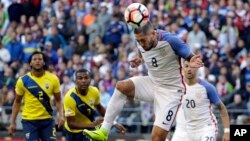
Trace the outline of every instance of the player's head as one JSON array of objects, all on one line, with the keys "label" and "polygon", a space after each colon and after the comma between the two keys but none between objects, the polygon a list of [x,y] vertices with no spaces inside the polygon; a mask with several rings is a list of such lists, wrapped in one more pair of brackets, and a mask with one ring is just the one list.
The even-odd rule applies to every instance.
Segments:
[{"label": "player's head", "polygon": [[139,44],[143,47],[143,49],[147,51],[151,49],[152,48],[157,45],[157,33],[152,24],[153,23],[148,22],[147,24],[142,27],[138,28],[135,28],[134,32],[135,38]]},{"label": "player's head", "polygon": [[32,68],[32,69],[39,70],[44,69],[46,68],[46,64],[45,61],[46,63],[46,58],[45,54],[41,53],[43,52],[37,52],[37,51],[33,53],[29,58],[29,63]]},{"label": "player's head", "polygon": [[78,89],[83,90],[89,89],[88,88],[90,84],[91,79],[91,75],[89,71],[85,69],[80,69],[76,71],[75,74],[75,78],[76,84]]},{"label": "player's head", "polygon": [[185,60],[183,63],[183,69],[184,77],[187,79],[192,79],[196,78],[197,74],[197,72],[198,68],[190,67],[190,66],[189,62]]}]

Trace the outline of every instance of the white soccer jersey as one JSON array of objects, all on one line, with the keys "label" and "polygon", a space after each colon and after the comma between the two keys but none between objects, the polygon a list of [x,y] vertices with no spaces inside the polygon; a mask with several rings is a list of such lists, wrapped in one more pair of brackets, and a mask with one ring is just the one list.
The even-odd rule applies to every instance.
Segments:
[{"label": "white soccer jersey", "polygon": [[186,89],[187,87],[186,94],[184,97],[182,105],[184,112],[185,119],[187,123],[186,129],[189,131],[200,129],[205,126],[210,125],[214,126],[216,130],[217,128],[217,122],[216,118],[212,112],[212,104],[218,105],[221,102],[219,98],[216,90],[214,86],[206,81],[205,80],[201,80],[199,79],[198,83],[195,84],[190,86],[186,84]]},{"label": "white soccer jersey", "polygon": [[145,51],[138,43],[138,47],[141,53],[147,67],[149,76],[155,84],[159,85],[171,90],[180,90],[180,92],[184,92],[184,88],[183,79],[181,72],[181,58],[186,58],[190,56],[191,52],[189,47],[181,40],[172,34],[169,33],[161,30],[157,30],[158,36],[158,42],[157,46],[153,48],[149,51]]}]

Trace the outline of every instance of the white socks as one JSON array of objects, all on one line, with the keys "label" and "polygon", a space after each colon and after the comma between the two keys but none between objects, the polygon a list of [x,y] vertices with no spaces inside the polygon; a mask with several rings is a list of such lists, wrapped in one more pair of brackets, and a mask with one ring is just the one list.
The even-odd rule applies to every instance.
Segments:
[{"label": "white socks", "polygon": [[102,128],[104,128],[108,130],[110,130],[116,117],[119,115],[122,110],[124,105],[125,105],[127,98],[124,94],[122,94],[119,90],[115,89],[114,93],[111,98],[111,99],[108,104],[105,115],[104,120],[102,126]]}]

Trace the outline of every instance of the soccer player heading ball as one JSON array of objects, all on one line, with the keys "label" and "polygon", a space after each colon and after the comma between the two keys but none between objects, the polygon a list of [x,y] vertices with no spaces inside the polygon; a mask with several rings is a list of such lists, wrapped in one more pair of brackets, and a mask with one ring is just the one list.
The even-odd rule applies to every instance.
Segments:
[{"label": "soccer player heading ball", "polygon": [[143,63],[145,63],[148,69],[148,76],[138,76],[117,82],[115,91],[108,105],[102,126],[100,129],[94,131],[84,130],[83,133],[92,139],[102,141],[107,141],[110,130],[116,117],[121,111],[127,99],[135,99],[154,103],[155,115],[155,119],[151,137],[153,141],[165,141],[167,135],[175,119],[176,114],[181,102],[182,96],[186,93],[186,89],[181,71],[182,71],[181,63],[180,59],[183,58],[189,62],[191,67],[202,67],[203,63],[200,56],[193,54],[188,46],[181,40],[174,35],[166,31],[155,29],[149,21],[144,26],[135,28],[134,35],[137,42],[138,52],[138,56],[130,61],[132,67],[136,67]]}]

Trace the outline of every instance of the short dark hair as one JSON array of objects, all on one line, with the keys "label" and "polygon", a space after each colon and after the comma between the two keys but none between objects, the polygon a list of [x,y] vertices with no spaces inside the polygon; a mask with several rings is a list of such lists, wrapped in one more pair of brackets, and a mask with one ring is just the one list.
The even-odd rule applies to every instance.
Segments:
[{"label": "short dark hair", "polygon": [[[30,56],[28,61],[29,63],[30,64],[33,56],[39,54],[41,54],[43,57],[43,61],[45,62],[45,66],[44,64],[43,68],[45,70],[49,69],[48,68],[47,64],[46,66],[47,60],[47,58],[45,54],[41,52],[37,51],[36,51],[34,52],[33,52],[31,56]],[[32,66],[31,65],[31,67],[32,67]]]},{"label": "short dark hair", "polygon": [[134,34],[138,34],[143,33],[145,34],[149,31],[154,29],[154,27],[152,23],[150,22],[146,23],[143,27],[135,28],[134,30]]},{"label": "short dark hair", "polygon": [[34,51],[36,52],[33,52],[31,56],[29,58],[28,62],[31,63],[32,58],[34,55],[41,54],[43,57],[44,62],[46,63],[47,61],[46,55],[43,53],[38,51]]},{"label": "short dark hair", "polygon": [[91,73],[86,69],[82,68],[83,69],[80,69],[75,72],[75,80],[76,78],[78,73],[86,73],[90,76],[88,77],[91,77]]}]

